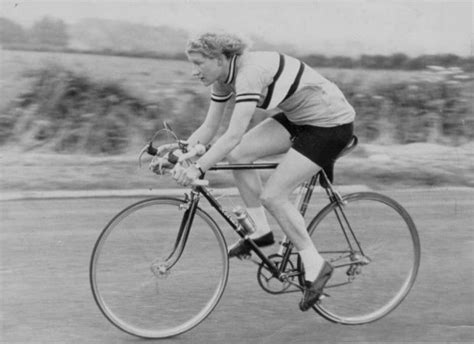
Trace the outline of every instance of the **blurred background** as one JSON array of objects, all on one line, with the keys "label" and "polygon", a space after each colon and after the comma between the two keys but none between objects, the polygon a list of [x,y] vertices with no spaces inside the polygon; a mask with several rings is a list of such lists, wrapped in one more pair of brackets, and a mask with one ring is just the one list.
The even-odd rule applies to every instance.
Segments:
[{"label": "blurred background", "polygon": [[[146,196],[167,193],[177,186],[170,177],[159,177],[138,166],[137,154],[166,119],[184,139],[203,121],[209,102],[209,90],[191,77],[191,68],[183,52],[187,40],[193,34],[208,30],[225,30],[242,34],[252,41],[253,49],[276,50],[298,57],[339,86],[357,112],[355,125],[360,144],[353,152],[336,162],[335,183],[342,194],[370,189],[379,190],[401,203],[414,218],[422,243],[422,263],[415,287],[398,309],[380,322],[347,328],[298,311],[299,294],[276,300],[257,286],[254,264],[233,261],[226,295],[213,315],[188,334],[159,343],[389,343],[473,343],[474,266],[474,109],[473,2],[465,0],[312,0],[218,0],[0,0],[0,343],[130,343],[133,339],[109,324],[96,307],[89,288],[89,256],[100,231],[119,210]],[[222,205],[229,210],[243,203],[219,188],[233,185],[231,174],[206,174]],[[311,203],[321,208],[326,201],[320,188]],[[228,244],[237,237],[220,222]],[[253,126],[268,115],[261,111],[254,117]],[[282,233],[271,219],[278,238]]]},{"label": "blurred background", "polygon": [[[364,0],[342,1],[144,1],[79,1],[1,0],[0,25],[1,62],[0,87],[0,114],[1,190],[112,189],[168,187],[171,182],[158,180],[148,172],[136,169],[136,154],[165,120],[169,120],[182,138],[186,138],[203,120],[209,103],[209,90],[191,77],[191,69],[184,53],[185,42],[193,34],[209,30],[224,30],[238,33],[251,40],[253,50],[277,50],[300,58],[340,87],[357,112],[356,131],[361,143],[357,151],[338,163],[335,180],[341,184],[366,184],[374,188],[448,185],[474,186],[474,106],[473,7],[471,1],[377,1]],[[253,126],[268,115],[262,112],[255,116]],[[216,180],[216,185],[231,184],[230,179]]]}]

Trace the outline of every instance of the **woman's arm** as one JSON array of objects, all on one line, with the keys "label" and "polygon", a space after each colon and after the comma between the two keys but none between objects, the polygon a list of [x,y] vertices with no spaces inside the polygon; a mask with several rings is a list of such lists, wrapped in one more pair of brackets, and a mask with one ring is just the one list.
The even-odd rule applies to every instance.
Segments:
[{"label": "woman's arm", "polygon": [[187,141],[191,147],[199,143],[206,145],[210,142],[215,135],[219,127],[225,111],[227,102],[217,102],[211,101],[206,117],[204,121],[198,129],[189,137]]},{"label": "woman's arm", "polygon": [[173,177],[177,182],[179,184],[184,186],[188,185],[201,176],[201,174],[223,159],[231,151],[239,144],[244,134],[245,133],[256,108],[256,102],[244,102],[236,104],[227,131],[215,142],[208,152],[207,152],[194,164],[185,169],[179,168],[175,168],[173,171]]},{"label": "woman's arm", "polygon": [[213,145],[210,150],[199,159],[197,163],[203,171],[207,170],[218,162],[224,159],[240,142],[248,127],[252,117],[256,109],[256,102],[242,102],[236,104],[227,130]]}]

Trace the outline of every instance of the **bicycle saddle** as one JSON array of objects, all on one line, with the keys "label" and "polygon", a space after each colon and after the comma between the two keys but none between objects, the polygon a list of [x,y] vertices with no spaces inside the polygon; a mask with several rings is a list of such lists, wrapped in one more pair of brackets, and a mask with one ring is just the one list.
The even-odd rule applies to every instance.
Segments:
[{"label": "bicycle saddle", "polygon": [[[334,177],[334,170],[335,162],[340,158],[345,155],[349,153],[356,147],[358,143],[358,139],[356,135],[353,135],[351,139],[344,149],[340,152],[340,153],[329,165],[323,166],[323,170],[329,182],[333,183]],[[328,184],[326,178],[322,177],[321,171],[317,174],[319,175],[319,179],[320,185],[324,188],[328,188]]]}]

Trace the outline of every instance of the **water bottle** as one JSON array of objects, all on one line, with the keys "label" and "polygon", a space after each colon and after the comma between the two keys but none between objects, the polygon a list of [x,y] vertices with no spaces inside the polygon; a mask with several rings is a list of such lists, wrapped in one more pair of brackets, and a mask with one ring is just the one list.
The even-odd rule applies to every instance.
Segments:
[{"label": "water bottle", "polygon": [[254,233],[256,229],[255,227],[255,223],[254,222],[249,215],[246,210],[245,211],[242,207],[238,207],[233,210],[233,211],[241,228],[242,231],[247,235]]}]

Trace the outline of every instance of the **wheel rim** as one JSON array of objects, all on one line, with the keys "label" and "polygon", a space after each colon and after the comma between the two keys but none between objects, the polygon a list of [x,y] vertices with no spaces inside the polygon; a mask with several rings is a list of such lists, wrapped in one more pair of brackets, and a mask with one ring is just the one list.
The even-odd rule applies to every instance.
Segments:
[{"label": "wheel rim", "polygon": [[[325,290],[329,296],[315,306],[315,310],[324,317],[334,322],[348,324],[361,324],[378,320],[392,311],[401,303],[411,289],[417,274],[420,258],[419,238],[412,220],[403,208],[396,202],[384,196],[373,193],[361,193],[345,196],[344,212],[361,243],[363,252],[368,259],[367,264],[341,266],[352,262],[346,246],[341,244],[346,241],[339,227],[337,218],[334,214],[334,205],[324,209],[311,224],[309,228],[316,246],[322,255],[336,267],[334,274]],[[343,285],[349,280],[348,271],[351,266],[360,268],[360,271],[352,271],[353,282]],[[342,259],[345,254],[349,258]],[[355,251],[357,245],[352,245]]]},{"label": "wheel rim", "polygon": [[95,300],[102,312],[110,322],[122,330],[136,336],[148,338],[161,338],[173,336],[184,332],[194,327],[206,318],[218,303],[226,285],[228,274],[228,262],[226,244],[221,232],[209,216],[198,209],[185,249],[176,264],[167,271],[160,271],[173,249],[177,232],[184,212],[181,201],[169,199],[156,199],[141,202],[126,209],[110,222],[97,241],[91,260],[90,276],[92,289]]}]

